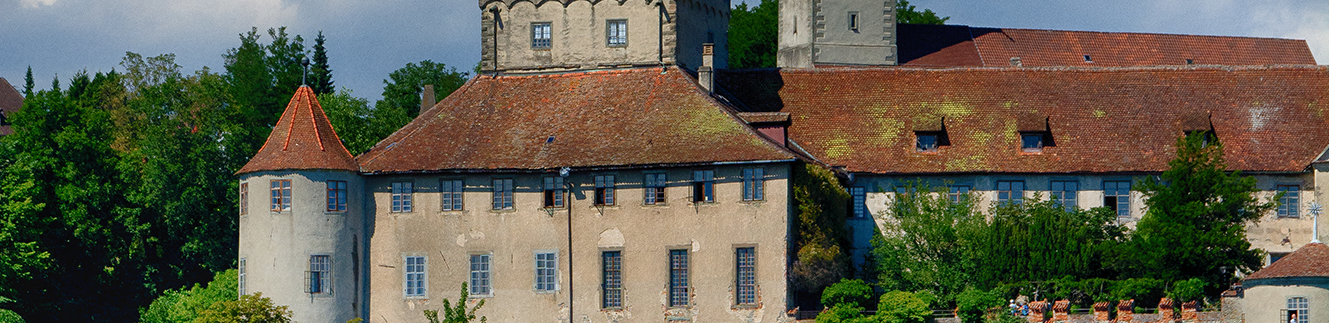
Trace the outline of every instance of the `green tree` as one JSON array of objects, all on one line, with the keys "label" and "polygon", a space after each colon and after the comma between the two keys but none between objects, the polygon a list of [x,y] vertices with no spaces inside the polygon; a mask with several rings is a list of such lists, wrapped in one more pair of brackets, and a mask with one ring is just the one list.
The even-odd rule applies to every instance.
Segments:
[{"label": "green tree", "polygon": [[238,271],[230,269],[216,274],[214,279],[205,286],[196,284],[189,288],[182,288],[178,290],[168,290],[155,300],[149,307],[141,309],[140,322],[153,323],[186,323],[194,321],[204,311],[214,304],[238,299]]},{"label": "green tree", "polygon": [[897,23],[920,24],[943,25],[950,17],[940,17],[934,12],[929,9],[925,9],[921,12],[917,10],[916,6],[910,5],[907,0],[898,0],[896,5]]},{"label": "green tree", "polygon": [[25,76],[24,90],[23,93],[25,97],[31,97],[33,94],[34,83],[33,74],[31,66],[28,66]]},{"label": "green tree", "polygon": [[[469,323],[476,319],[475,313],[485,304],[485,300],[481,299],[472,307],[468,307],[466,304],[468,297],[467,283],[463,282],[461,286],[461,291],[460,296],[456,299],[454,307],[446,297],[442,301],[443,318],[439,319],[439,310],[424,310],[423,315],[432,323]],[[480,316],[480,322],[487,322],[487,317]]]},{"label": "green tree", "polygon": [[848,252],[848,233],[845,226],[845,221],[849,196],[832,173],[828,170],[812,164],[804,164],[793,167],[792,181],[798,234],[795,238],[792,248],[797,251],[795,261],[791,269],[791,288],[796,293],[800,305],[806,308],[815,308],[821,291],[851,274],[851,267]]},{"label": "green tree", "polygon": [[879,267],[875,273],[881,287],[890,290],[934,291],[943,303],[949,302],[972,281],[971,269],[974,264],[965,248],[967,241],[962,240],[965,229],[983,223],[983,215],[978,212],[972,198],[961,199],[957,202],[951,202],[945,194],[926,194],[918,192],[932,192],[931,188],[915,183],[898,189],[916,194],[899,194],[891,201],[892,205],[882,216],[887,218],[881,232],[873,237],[873,254]]},{"label": "green tree", "polygon": [[291,323],[291,311],[285,306],[279,306],[274,304],[271,299],[264,297],[259,293],[240,295],[239,300],[230,300],[216,303],[204,310],[192,323]]},{"label": "green tree", "polygon": [[825,307],[830,308],[837,304],[847,303],[860,307],[867,307],[869,301],[872,297],[874,293],[871,286],[860,280],[841,279],[841,281],[823,290],[821,297],[821,302]]},{"label": "green tree", "polygon": [[466,72],[459,72],[455,69],[444,64],[427,60],[417,63],[409,63],[404,67],[390,73],[389,78],[384,80],[383,99],[377,101],[371,115],[368,132],[375,138],[374,142],[386,137],[408,123],[420,114],[421,98],[424,85],[432,85],[437,98],[443,98],[464,84],[470,75]]},{"label": "green tree", "polygon": [[971,323],[982,322],[985,316],[989,310],[1000,307],[1004,304],[1001,298],[996,294],[972,288],[970,288],[956,296],[956,300],[957,306],[956,311],[956,315],[961,318],[963,322]]},{"label": "green tree", "polygon": [[878,305],[876,314],[879,322],[886,323],[921,323],[925,322],[932,317],[933,312],[929,308],[929,302],[918,294],[897,290],[883,294],[880,298]]},{"label": "green tree", "polygon": [[1209,134],[1184,136],[1178,140],[1176,157],[1168,163],[1169,167],[1159,178],[1149,178],[1138,187],[1145,197],[1146,213],[1131,236],[1129,252],[1123,253],[1117,266],[1131,277],[1146,277],[1172,281],[1201,277],[1209,286],[1228,286],[1236,272],[1249,272],[1260,267],[1262,259],[1260,251],[1252,249],[1245,237],[1245,225],[1274,210],[1275,202],[1262,203],[1254,196],[1257,191],[1255,178],[1227,171],[1223,157],[1223,144],[1210,140]]},{"label": "green tree", "polygon": [[762,0],[757,6],[749,7],[747,3],[741,3],[731,10],[730,25],[728,36],[729,68],[736,69],[771,68],[776,66],[778,13],[778,0]]},{"label": "green tree", "polygon": [[332,126],[342,141],[347,150],[352,154],[358,154],[366,151],[383,138],[375,136],[368,130],[368,126],[371,110],[367,99],[355,97],[349,88],[343,88],[338,92],[318,95],[318,101],[323,108]]},{"label": "green tree", "polygon": [[332,77],[325,45],[325,38],[321,30],[317,34],[313,48],[312,61],[309,70],[308,83],[317,95],[333,93],[336,89]]}]

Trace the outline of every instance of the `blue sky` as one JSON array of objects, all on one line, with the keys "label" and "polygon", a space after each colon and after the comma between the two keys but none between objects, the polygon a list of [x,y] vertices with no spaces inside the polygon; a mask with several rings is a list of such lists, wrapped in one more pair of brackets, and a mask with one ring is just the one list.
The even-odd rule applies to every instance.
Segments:
[{"label": "blue sky", "polygon": [[[255,26],[264,31],[269,27],[286,26],[289,33],[305,36],[308,47],[319,29],[327,36],[330,60],[337,86],[350,88],[356,96],[378,100],[386,74],[411,62],[431,60],[469,71],[479,59],[479,3],[467,0],[0,0],[0,76],[20,87],[27,67],[33,68],[38,88],[47,88],[57,73],[64,84],[76,71],[110,71],[129,50],[149,57],[172,52],[187,73],[206,67],[221,72],[224,51],[239,45],[239,35]],[[1247,1],[1211,0],[1199,1],[1159,0],[1074,1],[1034,0],[987,1],[914,0],[910,3],[951,17],[950,24],[992,27],[1167,33],[1292,38],[1307,40],[1319,63],[1329,62],[1329,0]]]}]

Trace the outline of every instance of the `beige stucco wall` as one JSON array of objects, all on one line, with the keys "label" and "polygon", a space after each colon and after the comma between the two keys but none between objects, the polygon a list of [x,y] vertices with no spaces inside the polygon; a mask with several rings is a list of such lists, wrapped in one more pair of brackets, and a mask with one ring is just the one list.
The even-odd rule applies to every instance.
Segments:
[{"label": "beige stucco wall", "polygon": [[1287,308],[1287,299],[1291,297],[1307,297],[1309,302],[1309,309],[1308,318],[1310,323],[1324,323],[1329,322],[1329,287],[1324,278],[1320,278],[1317,284],[1264,285],[1251,287],[1245,290],[1245,294],[1241,301],[1241,307],[1244,312],[1244,321],[1250,323],[1280,323],[1287,322],[1284,312]]},{"label": "beige stucco wall", "polygon": [[[240,183],[248,183],[248,213],[239,217],[239,257],[246,260],[246,293],[259,293],[272,299],[275,304],[288,306],[294,314],[293,320],[299,322],[343,322],[364,315],[363,301],[367,296],[362,288],[368,282],[358,272],[363,270],[364,249],[363,218],[358,210],[362,210],[364,192],[361,177],[354,173],[338,171],[281,171],[249,173],[241,176]],[[331,293],[311,296],[306,290],[306,273],[309,269],[310,255],[330,255],[332,263]],[[291,179],[292,202],[290,212],[272,212],[270,206],[270,181],[277,179]],[[348,189],[347,212],[327,212],[327,180],[346,180]]]},{"label": "beige stucco wall", "polygon": [[[440,308],[442,298],[455,300],[469,273],[469,254],[491,253],[493,294],[479,312],[491,322],[567,322],[570,304],[575,322],[664,322],[669,318],[689,318],[695,322],[778,322],[786,309],[786,270],[790,212],[787,164],[762,164],[766,174],[764,202],[744,202],[741,198],[741,169],[748,166],[722,166],[707,168],[716,170],[716,203],[695,205],[690,201],[692,168],[659,169],[668,173],[667,205],[643,205],[642,170],[574,172],[567,181],[575,186],[569,208],[543,209],[541,185],[543,177],[557,174],[454,174],[367,177],[367,185],[374,195],[370,207],[376,210],[372,230],[372,279],[371,322],[423,322],[422,310]],[[734,247],[753,246],[757,249],[758,308],[734,308]],[[601,310],[601,254],[602,250],[622,250],[625,307],[621,310]],[[669,249],[690,249],[690,285],[692,289],[692,307],[673,309],[667,307]],[[425,300],[403,298],[403,255],[427,255],[428,296]],[[558,291],[538,294],[534,289],[534,251],[558,251]],[[466,187],[463,211],[441,211],[438,179],[463,179]],[[416,188],[414,213],[389,213],[391,182],[412,181]],[[615,206],[593,207],[593,175],[615,174],[617,202]],[[515,179],[514,211],[491,211],[493,178]],[[571,253],[568,246],[568,211],[572,214]]]}]

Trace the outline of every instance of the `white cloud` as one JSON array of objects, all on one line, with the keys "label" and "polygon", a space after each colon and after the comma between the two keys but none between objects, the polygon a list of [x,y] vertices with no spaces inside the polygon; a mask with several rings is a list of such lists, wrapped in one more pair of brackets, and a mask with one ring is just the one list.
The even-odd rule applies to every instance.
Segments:
[{"label": "white cloud", "polygon": [[41,6],[52,6],[57,0],[20,0],[23,7],[32,8],[37,8]]}]

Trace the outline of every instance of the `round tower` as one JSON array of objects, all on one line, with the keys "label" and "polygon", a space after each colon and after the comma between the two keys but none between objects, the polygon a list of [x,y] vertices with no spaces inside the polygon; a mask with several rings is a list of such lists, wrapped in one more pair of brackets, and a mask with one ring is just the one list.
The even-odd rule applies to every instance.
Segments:
[{"label": "round tower", "polygon": [[294,95],[264,145],[238,173],[240,192],[239,247],[240,292],[244,294],[261,293],[278,305],[288,306],[297,322],[344,322],[357,317],[364,317],[367,294],[364,270],[365,223],[362,210],[363,184],[354,159],[341,143],[310,87],[301,86]]}]

